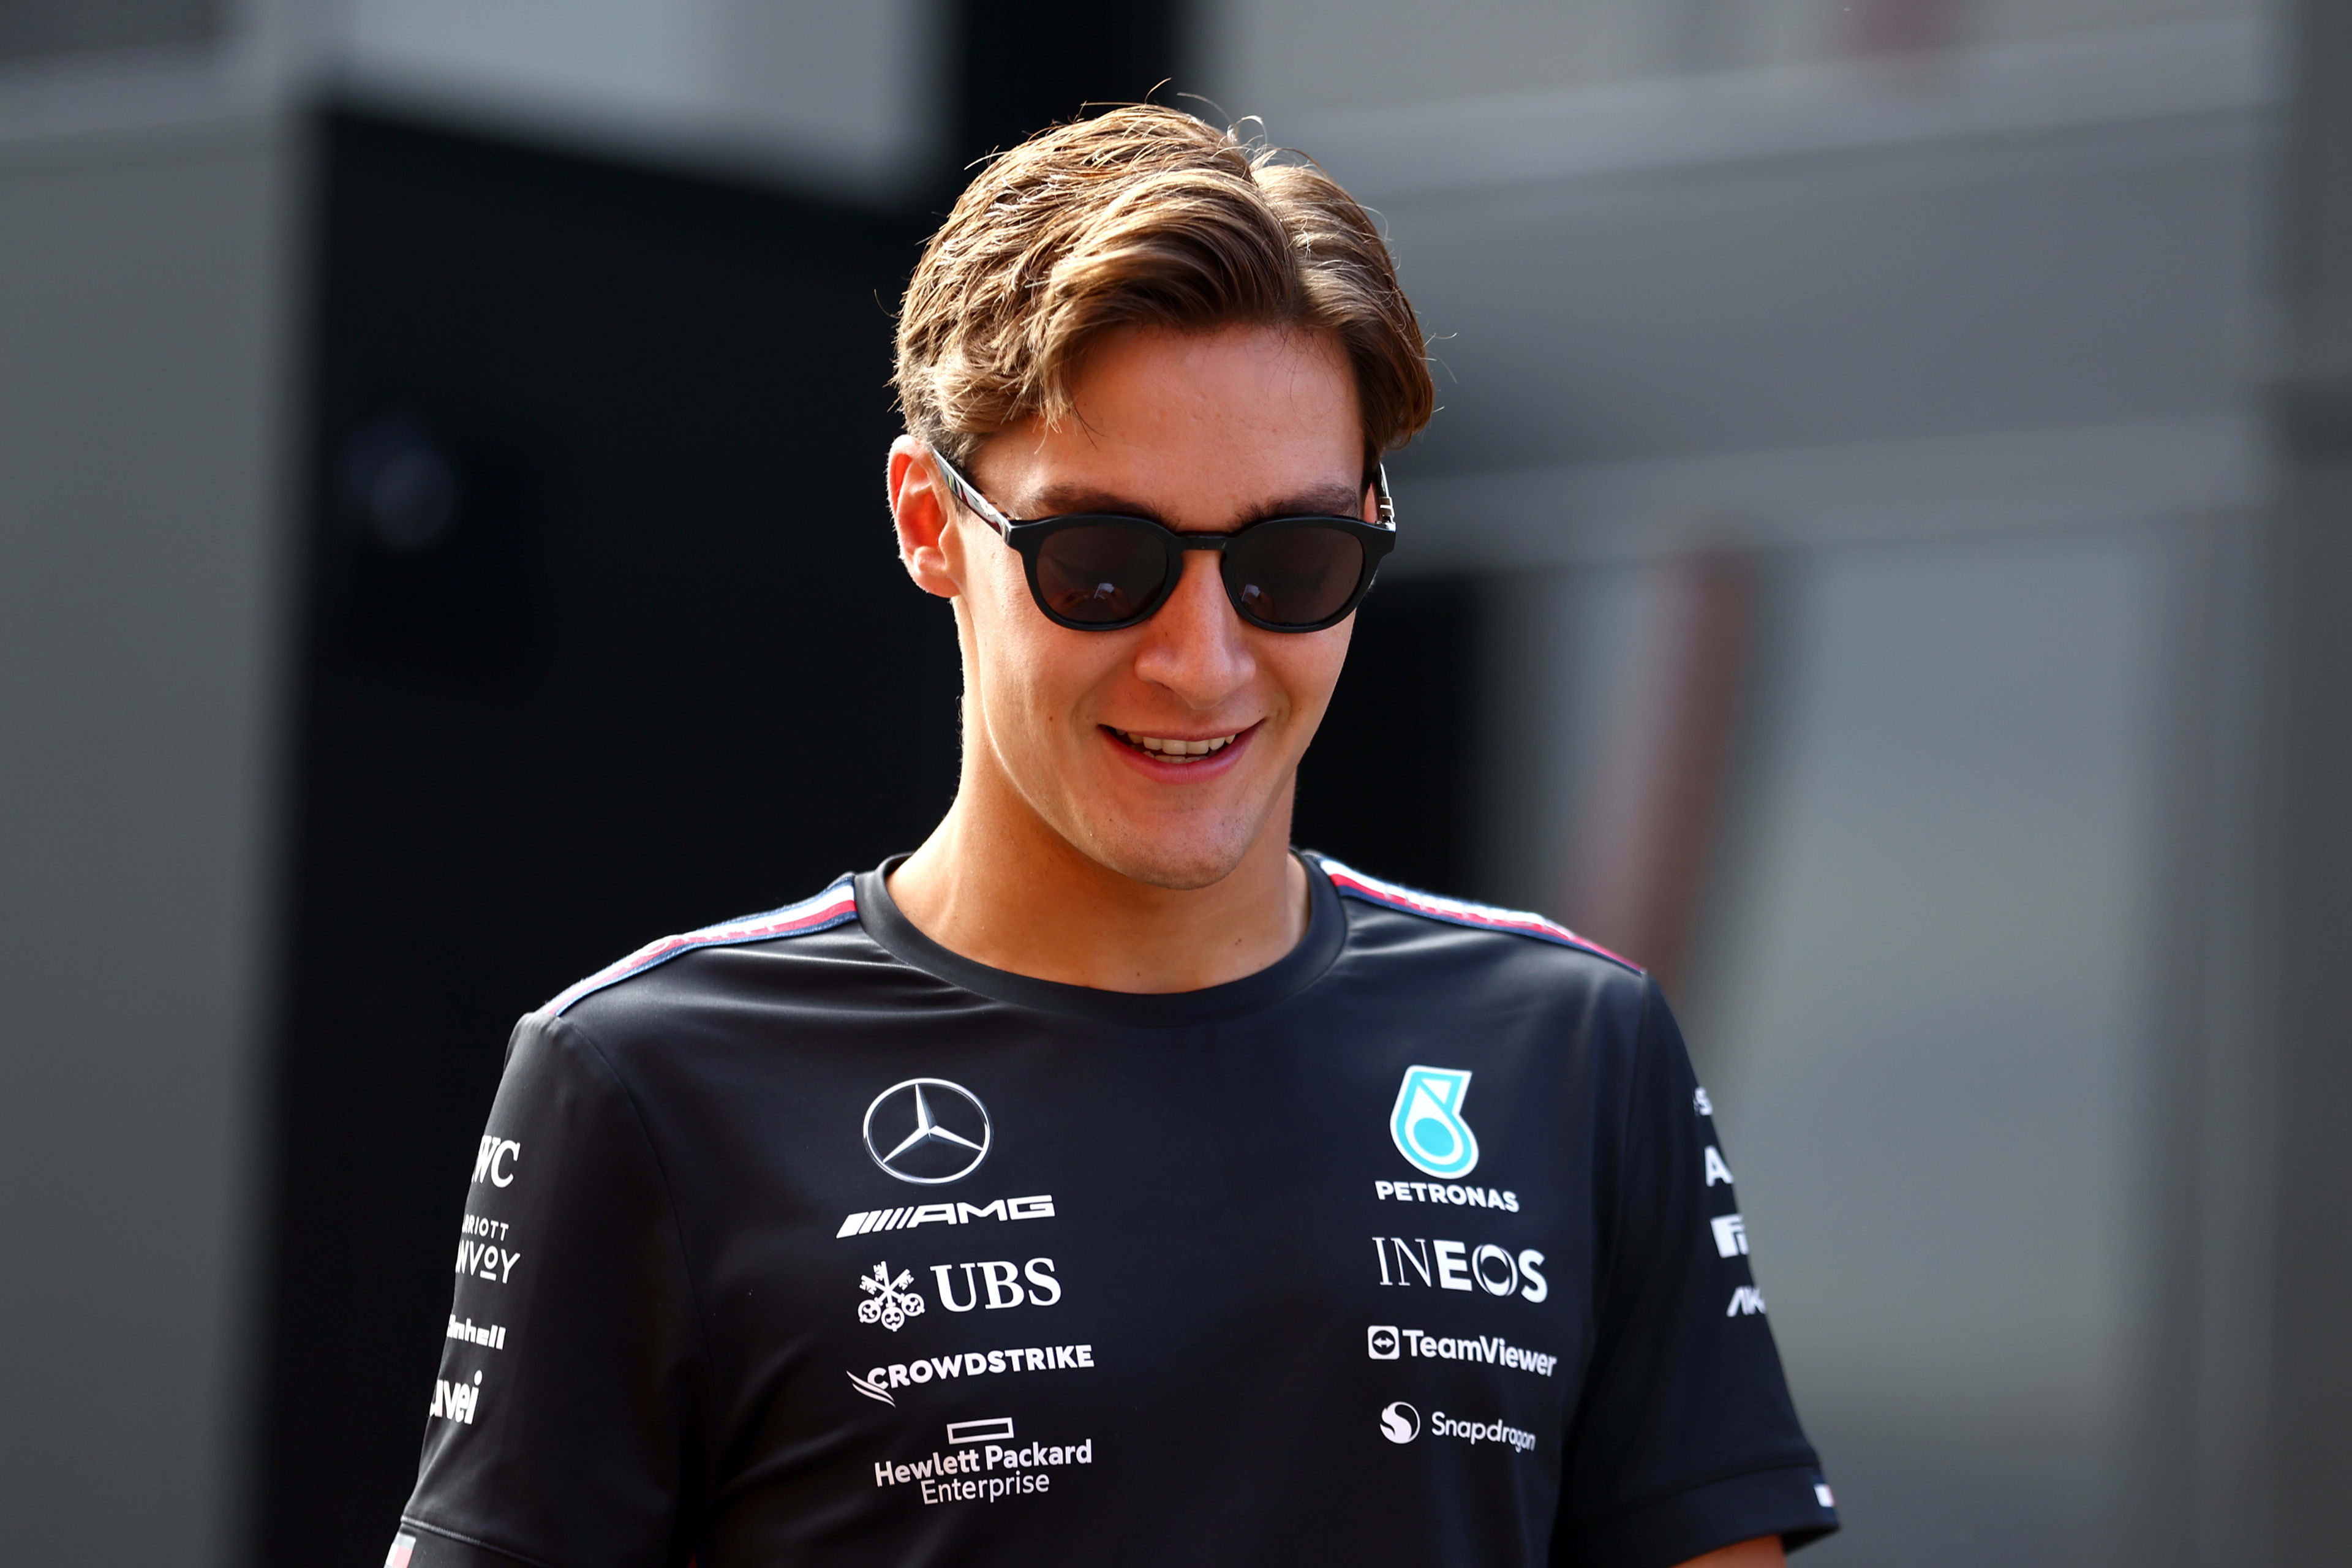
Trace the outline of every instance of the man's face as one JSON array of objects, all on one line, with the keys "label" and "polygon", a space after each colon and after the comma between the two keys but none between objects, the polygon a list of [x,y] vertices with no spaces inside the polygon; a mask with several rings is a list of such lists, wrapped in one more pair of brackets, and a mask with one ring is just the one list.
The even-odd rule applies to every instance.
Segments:
[{"label": "man's face", "polygon": [[[1224,592],[1215,552],[1187,552],[1181,583],[1158,613],[1138,626],[1107,633],[1057,626],[1034,606],[1017,554],[982,521],[956,508],[940,547],[957,590],[968,684],[966,743],[1034,816],[1096,863],[1149,885],[1191,889],[1221,881],[1266,832],[1286,836],[1294,771],[1323,716],[1345,658],[1353,619],[1313,634],[1269,633],[1240,620]],[[1052,430],[1034,419],[990,439],[967,472],[1005,514],[1019,519],[1092,510],[1149,517],[1180,531],[1230,531],[1266,517],[1311,513],[1369,517],[1357,397],[1344,352],[1329,339],[1263,328],[1233,328],[1201,334],[1136,329],[1115,333],[1092,351],[1074,385],[1075,415]],[[1218,749],[1172,762],[1171,742]]]}]

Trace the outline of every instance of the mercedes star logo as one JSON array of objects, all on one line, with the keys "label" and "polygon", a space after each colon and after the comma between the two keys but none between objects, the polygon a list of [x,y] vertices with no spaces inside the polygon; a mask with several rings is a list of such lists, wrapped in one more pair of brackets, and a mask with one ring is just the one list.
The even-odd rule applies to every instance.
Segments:
[{"label": "mercedes star logo", "polygon": [[989,1152],[993,1135],[986,1109],[973,1093],[950,1080],[921,1077],[898,1083],[877,1096],[866,1113],[863,1131],[868,1153],[881,1169],[899,1180],[920,1184],[940,1184],[959,1180],[978,1167]]}]

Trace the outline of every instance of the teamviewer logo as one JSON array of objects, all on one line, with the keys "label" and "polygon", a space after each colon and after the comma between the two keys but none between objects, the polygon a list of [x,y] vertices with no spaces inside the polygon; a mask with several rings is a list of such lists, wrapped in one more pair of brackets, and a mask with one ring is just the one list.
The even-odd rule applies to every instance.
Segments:
[{"label": "teamviewer logo", "polygon": [[1401,1337],[1397,1329],[1391,1326],[1371,1326],[1368,1331],[1368,1351],[1370,1360],[1395,1360],[1399,1358],[1401,1347]]}]

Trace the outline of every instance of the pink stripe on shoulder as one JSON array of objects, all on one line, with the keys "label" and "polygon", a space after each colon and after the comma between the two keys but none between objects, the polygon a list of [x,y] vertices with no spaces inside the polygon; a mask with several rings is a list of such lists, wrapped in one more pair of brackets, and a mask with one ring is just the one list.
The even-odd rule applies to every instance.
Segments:
[{"label": "pink stripe on shoulder", "polygon": [[706,947],[741,944],[824,930],[856,920],[857,914],[853,879],[846,874],[817,896],[766,912],[679,935],[662,938],[565,989],[540,1010],[555,1016],[588,995],[655,967],[684,952]]},{"label": "pink stripe on shoulder", "polygon": [[1452,924],[1513,932],[1589,952],[1640,973],[1639,965],[1561,925],[1531,912],[1504,910],[1412,889],[1368,876],[1327,857],[1315,858],[1341,894]]}]

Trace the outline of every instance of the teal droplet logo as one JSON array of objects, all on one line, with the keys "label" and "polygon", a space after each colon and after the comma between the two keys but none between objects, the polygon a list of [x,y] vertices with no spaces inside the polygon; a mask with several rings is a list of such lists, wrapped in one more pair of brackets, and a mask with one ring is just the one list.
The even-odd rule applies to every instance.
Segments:
[{"label": "teal droplet logo", "polygon": [[1467,1070],[1415,1065],[1405,1069],[1389,1125],[1397,1150],[1413,1167],[1432,1176],[1450,1181],[1466,1176],[1479,1161],[1478,1137],[1463,1118],[1461,1110],[1473,1075]]}]

